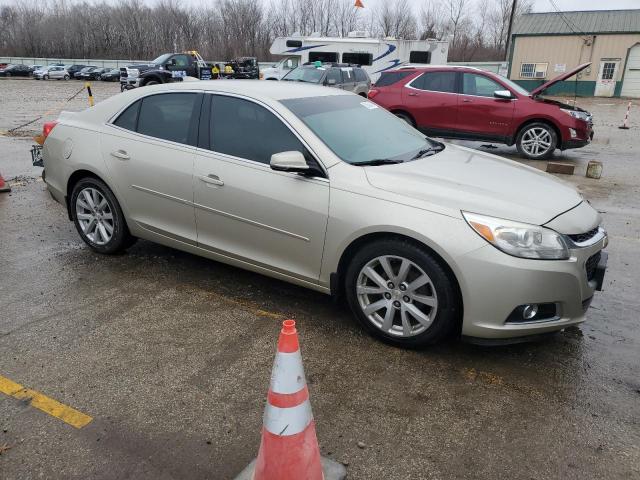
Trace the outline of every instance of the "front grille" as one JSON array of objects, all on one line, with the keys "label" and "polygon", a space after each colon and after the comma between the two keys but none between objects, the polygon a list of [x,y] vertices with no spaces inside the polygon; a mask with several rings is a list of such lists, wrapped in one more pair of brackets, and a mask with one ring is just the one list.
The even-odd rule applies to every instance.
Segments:
[{"label": "front grille", "polygon": [[597,267],[601,257],[601,251],[592,256],[588,259],[585,265],[586,268],[587,278],[590,281],[594,279]]},{"label": "front grille", "polygon": [[585,242],[589,240],[595,236],[598,232],[599,231],[599,227],[597,227],[587,232],[579,234],[568,235],[569,238],[575,243],[580,243]]}]

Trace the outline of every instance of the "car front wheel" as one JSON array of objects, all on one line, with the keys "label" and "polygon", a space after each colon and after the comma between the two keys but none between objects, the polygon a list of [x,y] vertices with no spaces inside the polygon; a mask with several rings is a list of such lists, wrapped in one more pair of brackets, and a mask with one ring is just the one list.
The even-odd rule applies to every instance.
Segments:
[{"label": "car front wheel", "polygon": [[42,80],[48,80],[49,78],[49,76],[48,75],[44,75],[42,78],[44,79]]},{"label": "car front wheel", "polygon": [[71,198],[70,207],[76,228],[81,237],[94,251],[105,254],[116,253],[125,249],[134,243],[134,239],[129,233],[124,216],[117,200],[107,185],[95,178],[84,178],[74,186]]},{"label": "car front wheel", "polygon": [[68,76],[70,75],[65,75],[64,78],[65,81],[68,81],[70,77]]},{"label": "car front wheel", "polygon": [[535,160],[546,159],[550,157],[557,146],[558,140],[557,135],[554,129],[546,123],[537,122],[528,125],[520,131],[516,139],[516,146],[519,153],[526,158]]},{"label": "car front wheel", "polygon": [[459,323],[460,303],[458,292],[455,282],[441,264],[431,253],[407,241],[391,239],[366,245],[354,257],[346,272],[345,284],[347,301],[360,324],[372,335],[386,342],[400,347],[417,348],[438,342],[451,334]]}]

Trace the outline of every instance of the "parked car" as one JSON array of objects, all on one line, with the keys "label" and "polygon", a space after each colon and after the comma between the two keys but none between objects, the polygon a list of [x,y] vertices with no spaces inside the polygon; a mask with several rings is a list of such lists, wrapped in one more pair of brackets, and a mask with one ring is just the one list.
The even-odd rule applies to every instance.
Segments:
[{"label": "parked car", "polygon": [[585,63],[547,82],[530,92],[505,77],[470,67],[443,66],[403,68],[384,72],[369,94],[369,98],[427,134],[441,137],[488,141],[515,145],[522,156],[531,159],[545,159],[550,157],[556,148],[562,150],[582,147],[591,142],[593,135],[592,114],[578,107],[542,97],[549,87],[578,73],[591,64]]},{"label": "parked car", "polygon": [[10,77],[21,76],[26,77],[31,76],[32,72],[31,68],[26,65],[19,65],[11,64],[0,70],[0,77]]},{"label": "parked car", "polygon": [[67,70],[71,78],[75,78],[75,74],[82,70],[82,69],[86,67],[86,65],[76,64],[74,64],[67,67]]},{"label": "parked car", "polygon": [[347,64],[325,63],[313,63],[300,66],[288,72],[282,79],[284,81],[292,81],[318,84],[350,91],[366,98],[371,85],[371,81],[366,71],[358,66]]},{"label": "parked car", "polygon": [[69,80],[70,76],[66,69],[62,66],[52,66],[50,65],[34,71],[33,74],[33,78],[37,80],[41,79],[45,80],[52,79],[62,80],[60,79]]},{"label": "parked car", "polygon": [[110,254],[126,249],[139,237],[337,296],[344,296],[361,325],[382,340],[404,347],[423,346],[455,333],[478,341],[521,340],[581,323],[596,290],[601,290],[607,257],[607,236],[599,213],[570,186],[543,172],[485,152],[434,141],[368,100],[348,92],[300,83],[263,82],[258,89],[254,82],[228,80],[223,82],[178,83],[139,89],[110,98],[81,113],[63,112],[57,122],[45,124],[43,154],[47,187],[55,199],[65,206],[83,241],[96,252]]},{"label": "parked car", "polygon": [[86,79],[85,74],[87,74],[94,69],[99,68],[95,66],[85,66],[74,74],[74,78],[77,79]]},{"label": "parked car", "polygon": [[102,74],[111,70],[110,68],[106,68],[98,67],[88,72],[88,80],[92,80],[92,81],[96,80],[100,80]]},{"label": "parked car", "polygon": [[109,69],[105,72],[101,74],[101,80],[105,81],[116,82],[114,81],[119,81],[120,77],[120,70],[116,68],[117,69]]}]

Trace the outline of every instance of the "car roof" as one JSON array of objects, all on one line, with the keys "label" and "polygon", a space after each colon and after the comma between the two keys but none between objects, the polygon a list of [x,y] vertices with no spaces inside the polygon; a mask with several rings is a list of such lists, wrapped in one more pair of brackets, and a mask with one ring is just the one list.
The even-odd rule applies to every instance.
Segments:
[{"label": "car roof", "polygon": [[476,67],[461,65],[419,65],[421,66],[413,65],[403,65],[392,70],[388,70],[388,72],[409,71],[419,71],[440,70],[445,71],[449,70],[453,71],[457,70],[472,71],[491,73]]},{"label": "car roof", "polygon": [[135,89],[132,91],[139,91],[140,97],[152,90],[156,91],[171,90],[203,90],[213,92],[229,93],[248,96],[255,99],[272,100],[278,101],[297,98],[343,95],[351,95],[351,93],[343,90],[310,84],[294,82],[246,80],[221,80],[199,81],[196,80],[164,84]]}]

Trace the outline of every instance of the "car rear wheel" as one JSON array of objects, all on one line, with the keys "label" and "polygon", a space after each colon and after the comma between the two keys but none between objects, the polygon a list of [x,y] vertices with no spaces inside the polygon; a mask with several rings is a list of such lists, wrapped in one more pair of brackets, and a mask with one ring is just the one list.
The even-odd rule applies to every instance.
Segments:
[{"label": "car rear wheel", "polygon": [[119,252],[129,247],[135,242],[135,238],[131,236],[128,230],[124,216],[117,200],[108,186],[98,179],[89,177],[79,181],[73,188],[70,205],[75,226],[81,237],[94,251],[105,254],[111,254]]},{"label": "car rear wheel", "polygon": [[150,80],[145,83],[145,86],[150,86],[159,84],[159,82],[155,80]]},{"label": "car rear wheel", "polygon": [[49,75],[45,75],[41,78],[43,78],[43,80],[47,80],[49,79]]},{"label": "car rear wheel", "polygon": [[555,130],[548,124],[540,122],[536,122],[525,126],[519,133],[516,139],[516,146],[519,153],[526,158],[536,160],[549,158],[553,153],[557,146],[558,139]]},{"label": "car rear wheel", "polygon": [[460,303],[455,282],[439,262],[429,252],[407,241],[391,239],[366,245],[354,257],[347,270],[345,279],[346,297],[351,309],[359,322],[369,333],[387,343],[406,348],[415,348],[438,342],[452,333],[458,323]]},{"label": "car rear wheel", "polygon": [[7,78],[12,76],[12,74],[10,72],[6,72],[5,75]]}]

